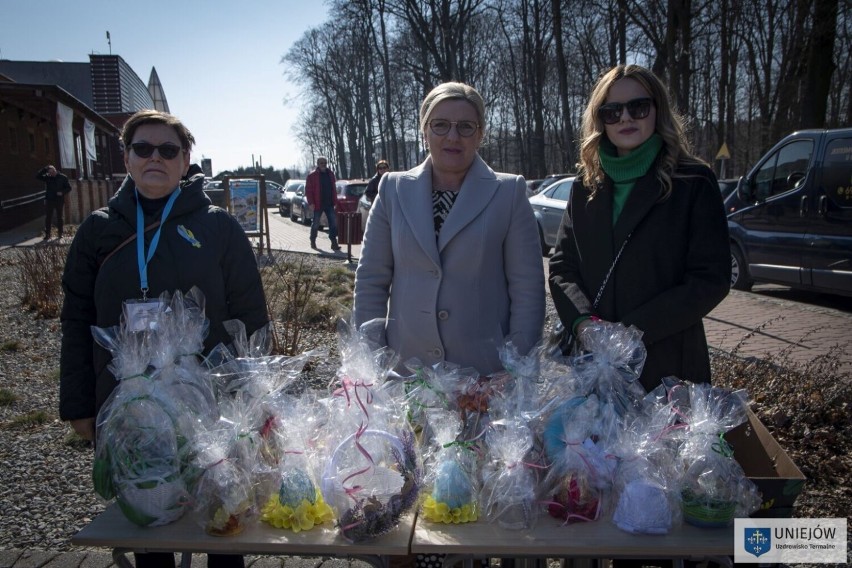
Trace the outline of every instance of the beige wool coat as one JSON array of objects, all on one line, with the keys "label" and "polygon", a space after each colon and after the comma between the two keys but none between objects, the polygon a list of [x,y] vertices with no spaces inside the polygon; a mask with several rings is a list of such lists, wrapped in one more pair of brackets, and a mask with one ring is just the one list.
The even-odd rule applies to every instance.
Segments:
[{"label": "beige wool coat", "polygon": [[523,354],[541,338],[545,309],[544,271],[537,227],[522,176],[496,173],[477,155],[463,182],[458,197],[436,239],[433,214],[431,157],[410,171],[385,174],[368,219],[355,282],[354,319],[358,326],[375,318],[386,318],[384,342],[401,356],[401,364],[414,357],[428,365],[443,361],[476,368],[482,375],[502,370],[498,350],[508,337]]}]

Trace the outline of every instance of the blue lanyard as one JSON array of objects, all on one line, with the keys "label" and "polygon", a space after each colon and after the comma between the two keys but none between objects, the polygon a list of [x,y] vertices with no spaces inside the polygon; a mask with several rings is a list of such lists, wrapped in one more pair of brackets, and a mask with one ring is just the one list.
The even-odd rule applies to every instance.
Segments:
[{"label": "blue lanyard", "polygon": [[137,258],[140,277],[141,291],[143,296],[142,300],[147,300],[148,285],[147,266],[153,256],[158,245],[161,231],[164,223],[170,212],[175,201],[181,192],[180,186],[172,194],[165,206],[161,216],[160,225],[157,229],[152,239],[148,252],[146,257],[144,246],[144,216],[139,200],[138,190],[136,191],[137,209]]}]

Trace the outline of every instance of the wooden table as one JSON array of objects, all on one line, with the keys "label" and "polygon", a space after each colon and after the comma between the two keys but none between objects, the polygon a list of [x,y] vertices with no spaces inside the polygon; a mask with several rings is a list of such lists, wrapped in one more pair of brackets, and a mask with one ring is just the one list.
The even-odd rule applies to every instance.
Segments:
[{"label": "wooden table", "polygon": [[603,521],[565,525],[550,517],[540,517],[532,530],[517,531],[507,530],[483,521],[456,525],[437,524],[418,518],[411,544],[411,552],[423,554],[436,553],[447,554],[444,565],[448,567],[463,559],[469,567],[473,558],[556,558],[579,559],[613,558],[628,559],[669,558],[681,562],[685,559],[712,559],[723,565],[730,565],[734,550],[734,538],[733,527],[718,529],[703,529],[684,524],[666,535],[633,535],[622,531],[609,521]]},{"label": "wooden table", "polygon": [[208,536],[188,515],[169,525],[151,528],[142,528],[128,521],[114,503],[71,539],[72,544],[87,547],[105,547],[113,549],[113,558],[120,568],[133,568],[125,555],[130,552],[184,552],[182,565],[188,567],[191,553],[207,553],[253,555],[301,555],[346,557],[360,559],[378,568],[387,568],[387,556],[408,555],[414,522],[414,513],[404,516],[396,530],[386,535],[363,543],[350,543],[343,538],[332,524],[299,533],[275,528],[263,522],[252,523],[240,534],[227,537]]},{"label": "wooden table", "polygon": [[387,557],[414,553],[447,555],[443,564],[448,567],[462,560],[469,568],[474,558],[512,558],[524,560],[552,558],[577,559],[616,558],[672,558],[676,565],[686,559],[711,559],[729,567],[734,548],[733,528],[703,529],[684,524],[667,535],[631,535],[620,530],[609,521],[563,525],[556,519],[541,516],[533,530],[511,531],[483,521],[457,525],[438,524],[415,518],[412,513],[404,516],[398,528],[387,535],[362,543],[349,543],[331,525],[299,533],[274,528],[263,522],[252,523],[243,533],[229,537],[208,536],[188,515],[171,525],[143,529],[127,520],[116,505],[112,505],[72,538],[72,545],[111,548],[116,564],[121,568],[133,568],[125,555],[130,552],[184,552],[182,564],[188,568],[192,553],[208,553],[254,555],[296,555],[344,557],[360,559],[378,568],[387,568]]}]

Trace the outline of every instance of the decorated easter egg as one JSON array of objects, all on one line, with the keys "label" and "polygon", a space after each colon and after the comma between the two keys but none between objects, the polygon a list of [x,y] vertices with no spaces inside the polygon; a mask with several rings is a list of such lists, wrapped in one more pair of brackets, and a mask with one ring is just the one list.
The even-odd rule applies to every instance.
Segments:
[{"label": "decorated easter egg", "polygon": [[282,473],[279,494],[279,500],[282,505],[290,506],[295,509],[303,500],[307,500],[309,503],[314,504],[316,500],[316,488],[308,475],[302,469],[292,469]]},{"label": "decorated easter egg", "polygon": [[473,499],[471,483],[469,478],[455,459],[445,461],[439,466],[434,484],[432,495],[433,499],[439,503],[445,503],[450,509],[463,507],[466,504],[471,503]]}]

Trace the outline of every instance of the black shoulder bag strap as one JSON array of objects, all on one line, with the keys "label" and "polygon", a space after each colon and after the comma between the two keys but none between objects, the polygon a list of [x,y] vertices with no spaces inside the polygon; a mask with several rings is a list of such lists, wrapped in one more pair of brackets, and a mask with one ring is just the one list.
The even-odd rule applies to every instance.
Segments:
[{"label": "black shoulder bag strap", "polygon": [[[563,355],[570,356],[576,347],[576,337],[572,330],[565,328],[561,321],[553,333],[558,335],[558,342],[559,350]],[[596,295],[592,305],[592,310],[596,309],[608,282],[632,234],[632,232],[626,236],[607,273]]]},{"label": "black shoulder bag strap", "polygon": [[[111,257],[123,248],[132,242],[138,237],[135,231],[123,241],[119,244],[108,254],[104,258],[99,264],[99,268],[103,266]],[[160,225],[160,220],[157,220],[144,228],[144,234],[156,228]]]}]

